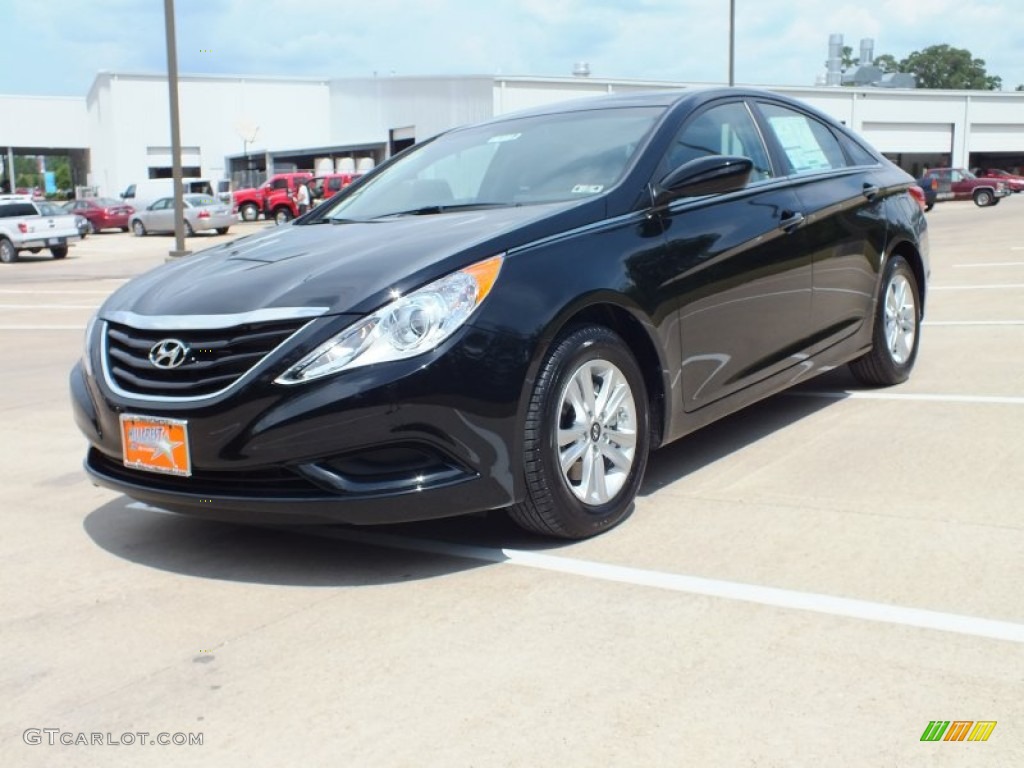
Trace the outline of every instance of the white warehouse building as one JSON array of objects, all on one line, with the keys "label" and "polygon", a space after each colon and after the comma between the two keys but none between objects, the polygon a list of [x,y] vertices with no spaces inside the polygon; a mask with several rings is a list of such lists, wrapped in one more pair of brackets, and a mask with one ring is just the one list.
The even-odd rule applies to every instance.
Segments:
[{"label": "white warehouse building", "polygon": [[[276,171],[366,168],[414,142],[455,126],[550,102],[599,94],[687,87],[693,84],[577,77],[557,78],[485,76],[340,78],[336,79],[187,75],[179,77],[180,122],[185,174],[246,185]],[[113,196],[142,179],[170,176],[171,160],[167,81],[164,75],[100,72],[84,98],[0,95],[0,152],[7,167],[15,155],[70,154],[75,184],[94,188],[99,195]],[[1020,168],[1024,163],[1024,92],[951,91],[825,86],[769,88],[803,100],[847,124],[912,174],[928,166]]]}]

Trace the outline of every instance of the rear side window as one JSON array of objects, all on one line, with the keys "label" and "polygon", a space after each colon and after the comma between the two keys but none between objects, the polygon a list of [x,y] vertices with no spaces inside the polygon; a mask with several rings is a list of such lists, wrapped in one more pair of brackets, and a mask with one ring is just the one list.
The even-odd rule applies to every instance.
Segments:
[{"label": "rear side window", "polygon": [[793,174],[815,173],[847,167],[847,162],[837,139],[826,125],[807,115],[778,105],[763,103],[759,105],[767,121],[769,129],[779,143]]},{"label": "rear side window", "polygon": [[0,204],[0,218],[4,218],[30,216],[35,216],[39,214],[31,203],[11,203],[9,204]]}]

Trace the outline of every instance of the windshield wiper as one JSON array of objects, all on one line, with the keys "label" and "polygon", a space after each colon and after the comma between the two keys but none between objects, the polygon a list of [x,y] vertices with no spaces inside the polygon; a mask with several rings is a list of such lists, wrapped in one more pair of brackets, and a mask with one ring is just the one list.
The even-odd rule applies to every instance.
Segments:
[{"label": "windshield wiper", "polygon": [[402,211],[391,212],[374,217],[376,219],[405,216],[422,215],[431,215],[453,211],[493,208],[500,207],[520,207],[522,203],[486,202],[475,202],[460,204],[435,204]]}]

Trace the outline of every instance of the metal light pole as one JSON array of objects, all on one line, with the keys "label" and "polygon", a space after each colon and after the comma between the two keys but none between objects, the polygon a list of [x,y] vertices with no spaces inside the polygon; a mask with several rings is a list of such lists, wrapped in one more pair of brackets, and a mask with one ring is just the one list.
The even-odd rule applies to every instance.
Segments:
[{"label": "metal light pole", "polygon": [[189,255],[189,251],[185,250],[184,239],[184,206],[182,182],[181,142],[179,125],[178,80],[174,11],[173,0],[164,0],[164,6],[168,71],[168,82],[170,106],[170,117],[174,198],[175,238],[175,250],[169,252],[170,259]]},{"label": "metal light pole", "polygon": [[729,31],[729,51],[728,74],[728,84],[731,88],[735,83],[734,71],[735,57],[735,0],[730,0]]}]

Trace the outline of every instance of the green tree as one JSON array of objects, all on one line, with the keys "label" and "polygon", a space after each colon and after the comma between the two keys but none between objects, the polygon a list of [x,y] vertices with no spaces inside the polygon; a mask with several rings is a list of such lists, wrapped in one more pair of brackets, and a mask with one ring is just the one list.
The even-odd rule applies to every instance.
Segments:
[{"label": "green tree", "polygon": [[873,65],[878,68],[884,73],[895,73],[901,71],[899,62],[892,54],[882,54],[874,58]]},{"label": "green tree", "polygon": [[853,48],[850,46],[843,46],[841,50],[841,70],[845,72],[854,68],[859,64],[859,59],[853,57]]},{"label": "green tree", "polygon": [[921,51],[913,52],[899,63],[900,70],[916,75],[919,88],[935,89],[996,90],[1001,88],[1002,82],[1000,77],[987,75],[984,59],[974,58],[968,50],[955,48],[945,44],[929,46]]}]

